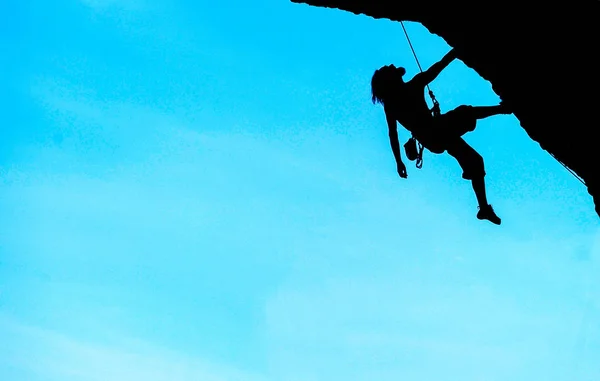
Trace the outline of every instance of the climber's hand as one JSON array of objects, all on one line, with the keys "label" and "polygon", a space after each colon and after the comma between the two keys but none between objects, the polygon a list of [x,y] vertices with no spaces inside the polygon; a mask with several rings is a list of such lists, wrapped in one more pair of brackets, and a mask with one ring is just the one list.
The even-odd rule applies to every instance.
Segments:
[{"label": "climber's hand", "polygon": [[405,164],[403,162],[399,162],[398,164],[397,162],[397,171],[400,177],[403,178],[407,178],[407,173]]}]

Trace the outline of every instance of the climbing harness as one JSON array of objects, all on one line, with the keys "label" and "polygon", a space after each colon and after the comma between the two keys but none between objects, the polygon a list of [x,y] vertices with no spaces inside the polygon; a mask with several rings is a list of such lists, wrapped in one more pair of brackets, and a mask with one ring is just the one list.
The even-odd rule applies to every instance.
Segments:
[{"label": "climbing harness", "polygon": [[411,137],[404,145],[404,147],[406,154],[407,158],[411,161],[412,161],[416,160],[419,156],[419,151],[417,147],[417,143],[415,138]]},{"label": "climbing harness", "polygon": [[413,135],[404,145],[406,155],[409,161],[416,161],[416,168],[421,169],[423,164],[423,147],[421,143],[417,141]]},{"label": "climbing harness", "polygon": [[[416,167],[421,170],[423,163],[423,147],[421,143],[417,141],[414,135],[404,145],[407,156],[408,159],[412,161],[416,160]],[[439,103],[436,98],[433,92],[427,84],[428,93],[432,101],[433,106],[430,110],[435,118],[441,114]],[[423,71],[406,29],[404,25],[403,21],[400,21],[402,27],[408,43],[411,50],[421,73],[424,72]],[[411,157],[415,157],[412,160]],[[418,151],[417,148],[417,143],[418,145]]]}]

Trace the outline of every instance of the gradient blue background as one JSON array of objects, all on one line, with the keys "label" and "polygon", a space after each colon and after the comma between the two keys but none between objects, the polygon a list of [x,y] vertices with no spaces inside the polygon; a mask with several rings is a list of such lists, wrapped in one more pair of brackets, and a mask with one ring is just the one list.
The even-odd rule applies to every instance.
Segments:
[{"label": "gradient blue background", "polygon": [[[600,379],[600,236],[592,202],[584,187],[525,134],[512,114],[483,120],[466,138],[485,158],[489,199],[504,222],[500,227],[476,219],[476,201],[456,162],[450,156],[426,154],[422,171],[408,163],[408,180],[397,177],[382,108],[370,103],[370,77],[376,68],[389,63],[406,66],[410,78],[418,70],[399,23],[277,0],[248,1],[121,0],[10,0],[0,3],[0,379],[4,381],[196,381],[384,381],[388,380],[501,381],[592,381]],[[444,112],[460,104],[491,105],[499,101],[487,82],[457,59],[432,85]],[[449,50],[445,42],[417,24],[406,23],[423,66],[429,66]],[[409,136],[400,129],[402,143]]]}]

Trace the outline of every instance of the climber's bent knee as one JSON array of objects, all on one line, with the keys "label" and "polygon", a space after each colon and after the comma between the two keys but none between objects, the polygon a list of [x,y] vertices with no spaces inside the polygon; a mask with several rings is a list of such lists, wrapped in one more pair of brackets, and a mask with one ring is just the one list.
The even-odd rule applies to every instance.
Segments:
[{"label": "climber's bent knee", "polygon": [[486,173],[482,156],[478,153],[461,138],[459,138],[452,141],[447,147],[448,153],[456,159],[463,171],[462,178],[467,180],[471,180],[485,177]]}]

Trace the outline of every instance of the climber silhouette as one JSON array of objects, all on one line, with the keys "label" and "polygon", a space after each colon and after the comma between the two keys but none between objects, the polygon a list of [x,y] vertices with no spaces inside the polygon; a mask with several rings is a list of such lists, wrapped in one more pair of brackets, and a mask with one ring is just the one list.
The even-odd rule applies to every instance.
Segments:
[{"label": "climber silhouette", "polygon": [[462,135],[475,129],[477,120],[495,115],[511,113],[503,103],[495,106],[472,106],[462,105],[444,114],[434,116],[427,105],[424,96],[425,88],[457,57],[454,48],[438,62],[425,71],[416,75],[406,83],[403,79],[406,69],[392,65],[384,66],[374,72],[371,83],[373,104],[379,103],[383,106],[389,130],[389,136],[392,150],[396,160],[398,173],[401,178],[407,178],[406,167],[401,158],[397,129],[397,122],[410,132],[423,147],[438,155],[446,151],[457,160],[463,171],[463,178],[471,181],[479,206],[477,218],[481,220],[488,220],[500,226],[501,221],[487,200],[484,178],[485,174],[483,157],[462,139]]}]

